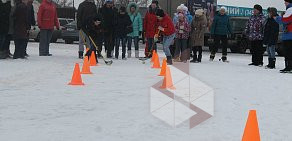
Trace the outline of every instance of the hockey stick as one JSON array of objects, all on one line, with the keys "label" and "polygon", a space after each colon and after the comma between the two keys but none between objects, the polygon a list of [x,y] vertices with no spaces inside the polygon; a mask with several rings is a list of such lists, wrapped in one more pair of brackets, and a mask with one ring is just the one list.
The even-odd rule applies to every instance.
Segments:
[{"label": "hockey stick", "polygon": [[[98,49],[98,48],[95,43],[90,36],[88,36],[90,40],[94,46],[98,54],[99,55],[100,55],[103,60],[104,61],[106,65],[110,65],[114,62],[112,60],[108,61],[105,60],[104,57]],[[87,47],[88,47],[88,45],[85,40],[85,38],[81,30],[80,31],[80,35],[81,35],[83,40]],[[85,53],[88,54],[88,53],[89,52]]]}]

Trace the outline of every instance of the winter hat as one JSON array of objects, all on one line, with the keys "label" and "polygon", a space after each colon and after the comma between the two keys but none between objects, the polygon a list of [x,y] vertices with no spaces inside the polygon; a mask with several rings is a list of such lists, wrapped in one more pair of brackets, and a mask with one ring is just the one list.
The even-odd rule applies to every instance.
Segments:
[{"label": "winter hat", "polygon": [[188,11],[188,8],[183,4],[182,4],[178,6],[177,9],[178,10]]},{"label": "winter hat", "polygon": [[159,2],[157,0],[153,0],[152,3],[152,4],[156,4],[158,7]]},{"label": "winter hat", "polygon": [[227,12],[227,8],[223,6],[219,9],[221,10],[225,10],[223,11]]},{"label": "winter hat", "polygon": [[292,3],[292,0],[284,0],[285,2]]},{"label": "winter hat", "polygon": [[132,5],[131,3],[130,8],[134,7],[136,10],[137,6],[138,5],[133,4]]},{"label": "winter hat", "polygon": [[260,11],[261,14],[263,10],[262,8],[263,7],[257,4],[255,6],[254,4],[254,9],[258,9],[256,10]]},{"label": "winter hat", "polygon": [[203,9],[199,9],[195,11],[195,15],[202,16],[204,14],[204,10]]},{"label": "winter hat", "polygon": [[183,9],[183,11],[188,11],[188,7],[184,6]]},{"label": "winter hat", "polygon": [[165,16],[165,14],[163,10],[161,9],[157,9],[156,14],[155,12],[156,16],[163,17]]}]

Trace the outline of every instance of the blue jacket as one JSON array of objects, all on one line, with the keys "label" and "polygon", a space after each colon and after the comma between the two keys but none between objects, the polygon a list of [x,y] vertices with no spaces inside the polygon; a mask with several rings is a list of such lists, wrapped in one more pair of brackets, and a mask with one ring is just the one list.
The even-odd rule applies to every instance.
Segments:
[{"label": "blue jacket", "polygon": [[[138,8],[137,4],[132,2],[132,3],[129,4],[127,10],[130,18],[132,22],[133,30],[133,32],[128,34],[127,36],[131,37],[135,37],[139,36],[139,32],[142,32],[143,30],[143,24],[141,14],[137,11],[139,11],[139,6]],[[132,6],[136,7],[136,11],[132,14],[130,11],[130,7],[132,7]]]},{"label": "blue jacket", "polygon": [[[283,22],[281,15],[280,17],[279,15],[276,19],[276,20],[278,23],[283,25],[283,29],[284,31],[288,28],[288,24],[290,27],[292,23],[292,21],[288,23],[287,22]],[[282,36],[282,40],[285,40],[283,41],[288,40],[292,40],[292,32],[288,31],[289,32],[283,32]],[[287,7],[287,9],[291,9],[292,7],[292,3],[290,3]],[[292,17],[292,14],[291,15]]]},{"label": "blue jacket", "polygon": [[218,13],[214,18],[211,28],[211,34],[214,35],[225,35],[232,34],[232,31],[230,23],[229,16],[228,17],[225,13],[225,15],[222,15]]}]

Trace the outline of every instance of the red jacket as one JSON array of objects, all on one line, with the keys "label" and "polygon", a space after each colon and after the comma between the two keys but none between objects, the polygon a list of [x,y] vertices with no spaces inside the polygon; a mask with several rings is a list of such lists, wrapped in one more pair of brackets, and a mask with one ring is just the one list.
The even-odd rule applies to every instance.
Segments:
[{"label": "red jacket", "polygon": [[285,14],[283,16],[282,20],[284,23],[288,23],[287,28],[289,32],[292,32],[292,4],[290,4],[290,6],[287,10]]},{"label": "red jacket", "polygon": [[158,21],[158,26],[160,26],[164,28],[163,35],[168,36],[169,36],[175,33],[175,27],[171,19],[168,15],[165,15],[161,21]]},{"label": "red jacket", "polygon": [[155,32],[157,28],[157,18],[155,14],[156,13],[153,13],[147,12],[144,19],[143,24],[143,29],[145,32],[145,37],[148,38],[154,38]]},{"label": "red jacket", "polygon": [[47,0],[43,0],[42,4],[40,5],[38,13],[37,18],[38,25],[40,29],[54,29],[54,26],[56,26],[56,28],[59,28],[60,26],[57,15],[56,7],[55,4],[47,2]]}]

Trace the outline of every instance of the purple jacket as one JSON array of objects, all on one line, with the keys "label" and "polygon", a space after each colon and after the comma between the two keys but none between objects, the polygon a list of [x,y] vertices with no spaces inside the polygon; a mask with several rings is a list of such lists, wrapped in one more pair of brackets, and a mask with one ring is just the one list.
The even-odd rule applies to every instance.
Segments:
[{"label": "purple jacket", "polygon": [[261,40],[263,40],[264,34],[264,30],[265,18],[263,14],[258,14],[260,15],[255,15],[251,16],[248,22],[246,27],[245,32],[247,35],[250,41]]}]

